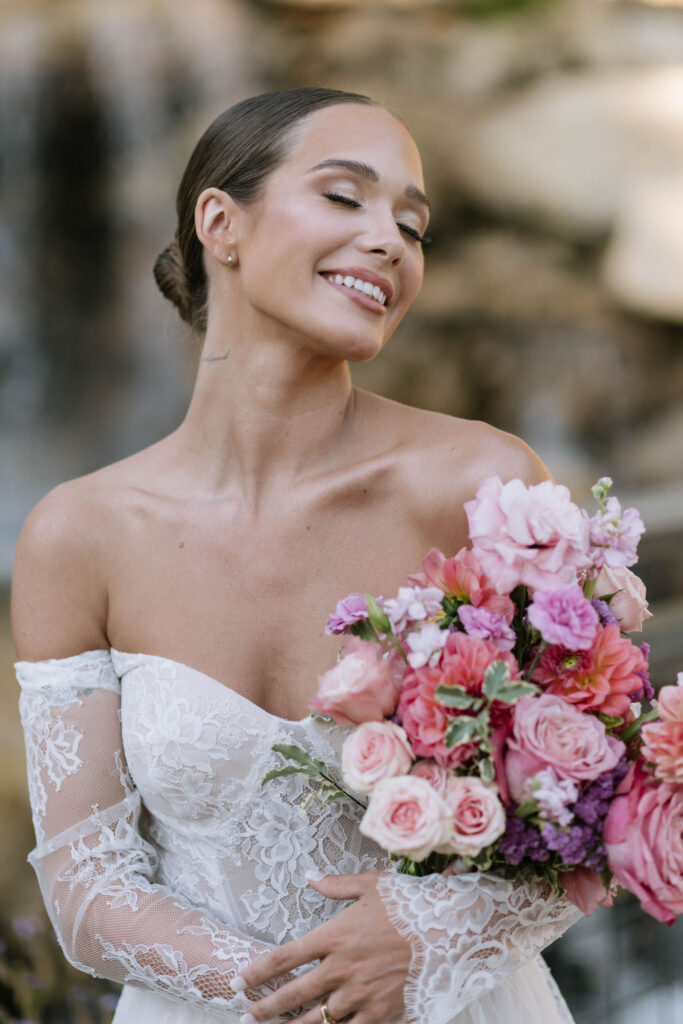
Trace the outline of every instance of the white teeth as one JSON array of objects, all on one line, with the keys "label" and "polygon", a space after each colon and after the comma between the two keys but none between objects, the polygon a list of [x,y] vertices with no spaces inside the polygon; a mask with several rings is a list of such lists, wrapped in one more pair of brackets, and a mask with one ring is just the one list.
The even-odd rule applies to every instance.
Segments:
[{"label": "white teeth", "polygon": [[337,273],[328,275],[328,280],[338,284],[342,284],[349,288],[353,288],[361,293],[373,298],[382,305],[387,305],[387,296],[379,286],[374,285],[367,281],[349,275],[345,276]]}]

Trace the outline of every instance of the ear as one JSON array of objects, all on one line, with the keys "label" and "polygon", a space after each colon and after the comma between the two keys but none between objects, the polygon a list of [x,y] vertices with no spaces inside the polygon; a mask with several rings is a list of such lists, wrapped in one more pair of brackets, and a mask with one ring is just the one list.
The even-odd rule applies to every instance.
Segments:
[{"label": "ear", "polygon": [[219,262],[227,265],[229,255],[234,254],[236,238],[234,220],[237,209],[234,201],[229,194],[215,187],[204,189],[198,198],[195,208],[195,229],[200,242],[214,257]]}]

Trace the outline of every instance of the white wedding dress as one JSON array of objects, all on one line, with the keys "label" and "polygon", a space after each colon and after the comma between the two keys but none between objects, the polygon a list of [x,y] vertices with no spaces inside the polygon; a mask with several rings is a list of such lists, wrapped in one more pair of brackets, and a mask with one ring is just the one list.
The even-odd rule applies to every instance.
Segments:
[{"label": "white wedding dress", "polygon": [[[378,890],[390,918],[414,950],[405,989],[405,1013],[392,1018],[396,1024],[568,1024],[572,1017],[539,953],[582,914],[537,881],[510,883],[493,876],[473,874],[416,878],[398,874],[384,851],[357,830],[362,809],[350,799],[302,810],[300,804],[312,784],[297,774],[259,786],[265,772],[284,763],[270,748],[275,741],[296,743],[338,770],[345,730],[317,717],[293,722],[276,717],[209,676],[161,656],[122,653],[112,648],[38,662],[16,662],[15,669],[22,688],[20,707],[26,737],[29,785],[37,844],[28,857],[38,876],[45,903],[66,958],[81,970],[125,984],[114,1024],[204,1024],[216,1020],[232,1024],[265,989],[236,995],[229,985],[237,970],[270,949],[302,936],[351,903],[324,897],[305,881],[305,872],[312,867],[333,875],[382,870]],[[319,960],[293,971],[304,974]]]}]

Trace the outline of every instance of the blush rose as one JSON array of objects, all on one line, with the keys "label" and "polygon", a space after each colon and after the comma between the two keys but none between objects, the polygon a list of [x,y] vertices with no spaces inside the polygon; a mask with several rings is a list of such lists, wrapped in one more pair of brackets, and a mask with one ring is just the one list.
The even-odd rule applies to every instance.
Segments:
[{"label": "blush rose", "polygon": [[328,715],[343,729],[367,721],[379,721],[394,714],[398,700],[402,672],[400,664],[400,655],[396,652],[385,658],[379,644],[354,637],[345,645],[343,657],[334,667],[320,676],[317,694],[308,706],[312,709]]},{"label": "blush rose", "polygon": [[461,856],[474,857],[500,837],[506,829],[506,814],[494,788],[485,784],[482,780],[474,776],[452,776],[448,781],[446,789],[445,800],[453,815],[453,824],[452,831],[447,841],[437,852],[454,853]]},{"label": "blush rose", "polygon": [[345,739],[342,748],[341,765],[343,780],[349,788],[364,794],[369,794],[382,779],[394,777],[408,773],[413,762],[413,756],[407,736],[403,728],[395,723],[371,721],[362,724]]},{"label": "blush rose", "polygon": [[407,775],[384,780],[377,784],[370,795],[368,806],[359,826],[361,832],[389,852],[420,862],[445,842],[452,829],[452,811],[427,780],[411,775]]},{"label": "blush rose", "polygon": [[609,605],[610,610],[619,621],[621,630],[628,633],[642,630],[642,622],[653,615],[648,609],[645,585],[641,579],[627,568],[613,568],[604,565],[596,579],[594,596],[600,598],[606,595],[614,594]]}]

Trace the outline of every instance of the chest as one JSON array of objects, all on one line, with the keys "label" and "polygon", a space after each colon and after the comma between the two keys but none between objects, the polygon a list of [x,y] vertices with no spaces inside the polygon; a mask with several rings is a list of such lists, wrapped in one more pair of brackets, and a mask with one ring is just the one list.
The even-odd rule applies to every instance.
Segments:
[{"label": "chest", "polygon": [[369,499],[362,500],[314,501],[281,510],[256,522],[198,506],[172,511],[149,508],[135,512],[119,539],[110,576],[109,640],[117,650],[161,655],[199,670],[273,714],[294,721],[304,717],[317,687],[318,675],[334,665],[342,639],[324,634],[325,621],[339,599],[354,590],[390,597],[404,581],[406,573],[416,571],[430,544],[416,515],[392,493]]}]

